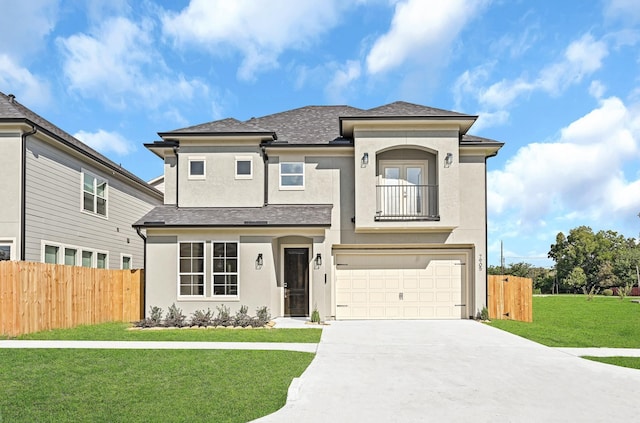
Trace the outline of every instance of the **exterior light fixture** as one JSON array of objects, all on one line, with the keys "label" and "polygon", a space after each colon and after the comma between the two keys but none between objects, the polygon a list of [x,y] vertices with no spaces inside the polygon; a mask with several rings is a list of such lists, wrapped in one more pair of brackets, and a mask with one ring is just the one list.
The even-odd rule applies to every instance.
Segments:
[{"label": "exterior light fixture", "polygon": [[446,168],[450,167],[453,162],[453,154],[449,152],[450,153],[447,153],[444,161],[445,165]]},{"label": "exterior light fixture", "polygon": [[318,267],[322,265],[322,258],[320,253],[319,252],[316,256],[315,261],[316,266],[318,266]]},{"label": "exterior light fixture", "polygon": [[256,260],[256,266],[258,267],[262,267],[263,265],[263,254],[261,253],[259,253]]},{"label": "exterior light fixture", "polygon": [[369,162],[369,156],[367,152],[365,152],[362,157],[361,162],[363,166],[367,166]]}]

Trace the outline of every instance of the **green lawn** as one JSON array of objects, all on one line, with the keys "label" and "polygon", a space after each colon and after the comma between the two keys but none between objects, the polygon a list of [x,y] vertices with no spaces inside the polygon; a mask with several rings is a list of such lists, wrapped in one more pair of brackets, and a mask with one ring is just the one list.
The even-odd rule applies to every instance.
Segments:
[{"label": "green lawn", "polygon": [[137,330],[127,330],[131,325],[127,323],[110,322],[102,324],[81,326],[71,329],[61,329],[34,333],[21,336],[17,339],[34,340],[101,340],[124,341],[189,341],[200,342],[204,341],[213,342],[282,342],[305,343],[319,343],[322,329],[207,329],[191,329],[155,330],[151,329]]},{"label": "green lawn", "polygon": [[181,422],[194,421],[229,422],[245,422],[273,412],[285,405],[287,388],[294,377],[299,376],[311,362],[313,354],[287,351],[159,350],[4,349],[0,351],[0,422],[75,422],[79,421],[140,422]]},{"label": "green lawn", "polygon": [[493,326],[524,337],[548,346],[557,347],[601,347],[624,348],[640,348],[640,304],[630,302],[629,298],[622,301],[616,297],[596,297],[591,301],[587,301],[585,296],[577,295],[559,295],[561,296],[533,297],[533,323],[528,323],[505,320],[495,320],[489,323]]},{"label": "green lawn", "polygon": [[591,360],[609,364],[636,369],[640,369],[640,357],[598,357],[586,356],[582,358],[585,358]]}]

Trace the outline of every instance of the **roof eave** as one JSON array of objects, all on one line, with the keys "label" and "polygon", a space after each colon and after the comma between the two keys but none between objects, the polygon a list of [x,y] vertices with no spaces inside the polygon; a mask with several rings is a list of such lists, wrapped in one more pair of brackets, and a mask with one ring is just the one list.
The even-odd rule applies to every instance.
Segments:
[{"label": "roof eave", "polygon": [[341,136],[349,137],[349,138],[353,136],[353,130],[355,125],[345,125],[345,122],[381,122],[404,121],[444,121],[446,122],[459,121],[460,133],[465,135],[478,118],[477,115],[444,116],[440,115],[441,116],[343,116],[339,117],[339,132]]}]

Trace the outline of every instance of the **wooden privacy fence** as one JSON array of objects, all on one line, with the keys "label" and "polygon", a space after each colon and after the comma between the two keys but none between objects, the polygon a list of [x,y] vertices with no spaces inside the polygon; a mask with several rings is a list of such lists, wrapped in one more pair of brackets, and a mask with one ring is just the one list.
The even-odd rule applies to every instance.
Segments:
[{"label": "wooden privacy fence", "polygon": [[504,319],[517,320],[527,322],[533,322],[532,309],[532,279],[512,276],[496,275],[488,275],[488,309],[490,319]]},{"label": "wooden privacy fence", "polygon": [[83,324],[94,324],[109,321],[132,321],[141,319],[143,311],[143,270],[110,270],[30,262],[8,261],[0,261],[0,335],[16,336],[37,331],[72,327]]}]

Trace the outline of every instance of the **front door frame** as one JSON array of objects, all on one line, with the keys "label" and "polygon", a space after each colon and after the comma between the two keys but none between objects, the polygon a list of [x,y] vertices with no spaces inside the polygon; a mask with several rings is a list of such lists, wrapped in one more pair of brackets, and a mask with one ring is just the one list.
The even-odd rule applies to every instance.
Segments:
[{"label": "front door frame", "polygon": [[313,247],[309,244],[282,244],[280,250],[280,270],[282,284],[281,305],[281,316],[291,317],[285,314],[285,303],[284,299],[285,291],[285,249],[307,249],[309,263],[308,264],[308,290],[307,294],[308,306],[308,312],[306,318],[310,315],[312,300],[312,264],[313,258],[311,253]]}]

